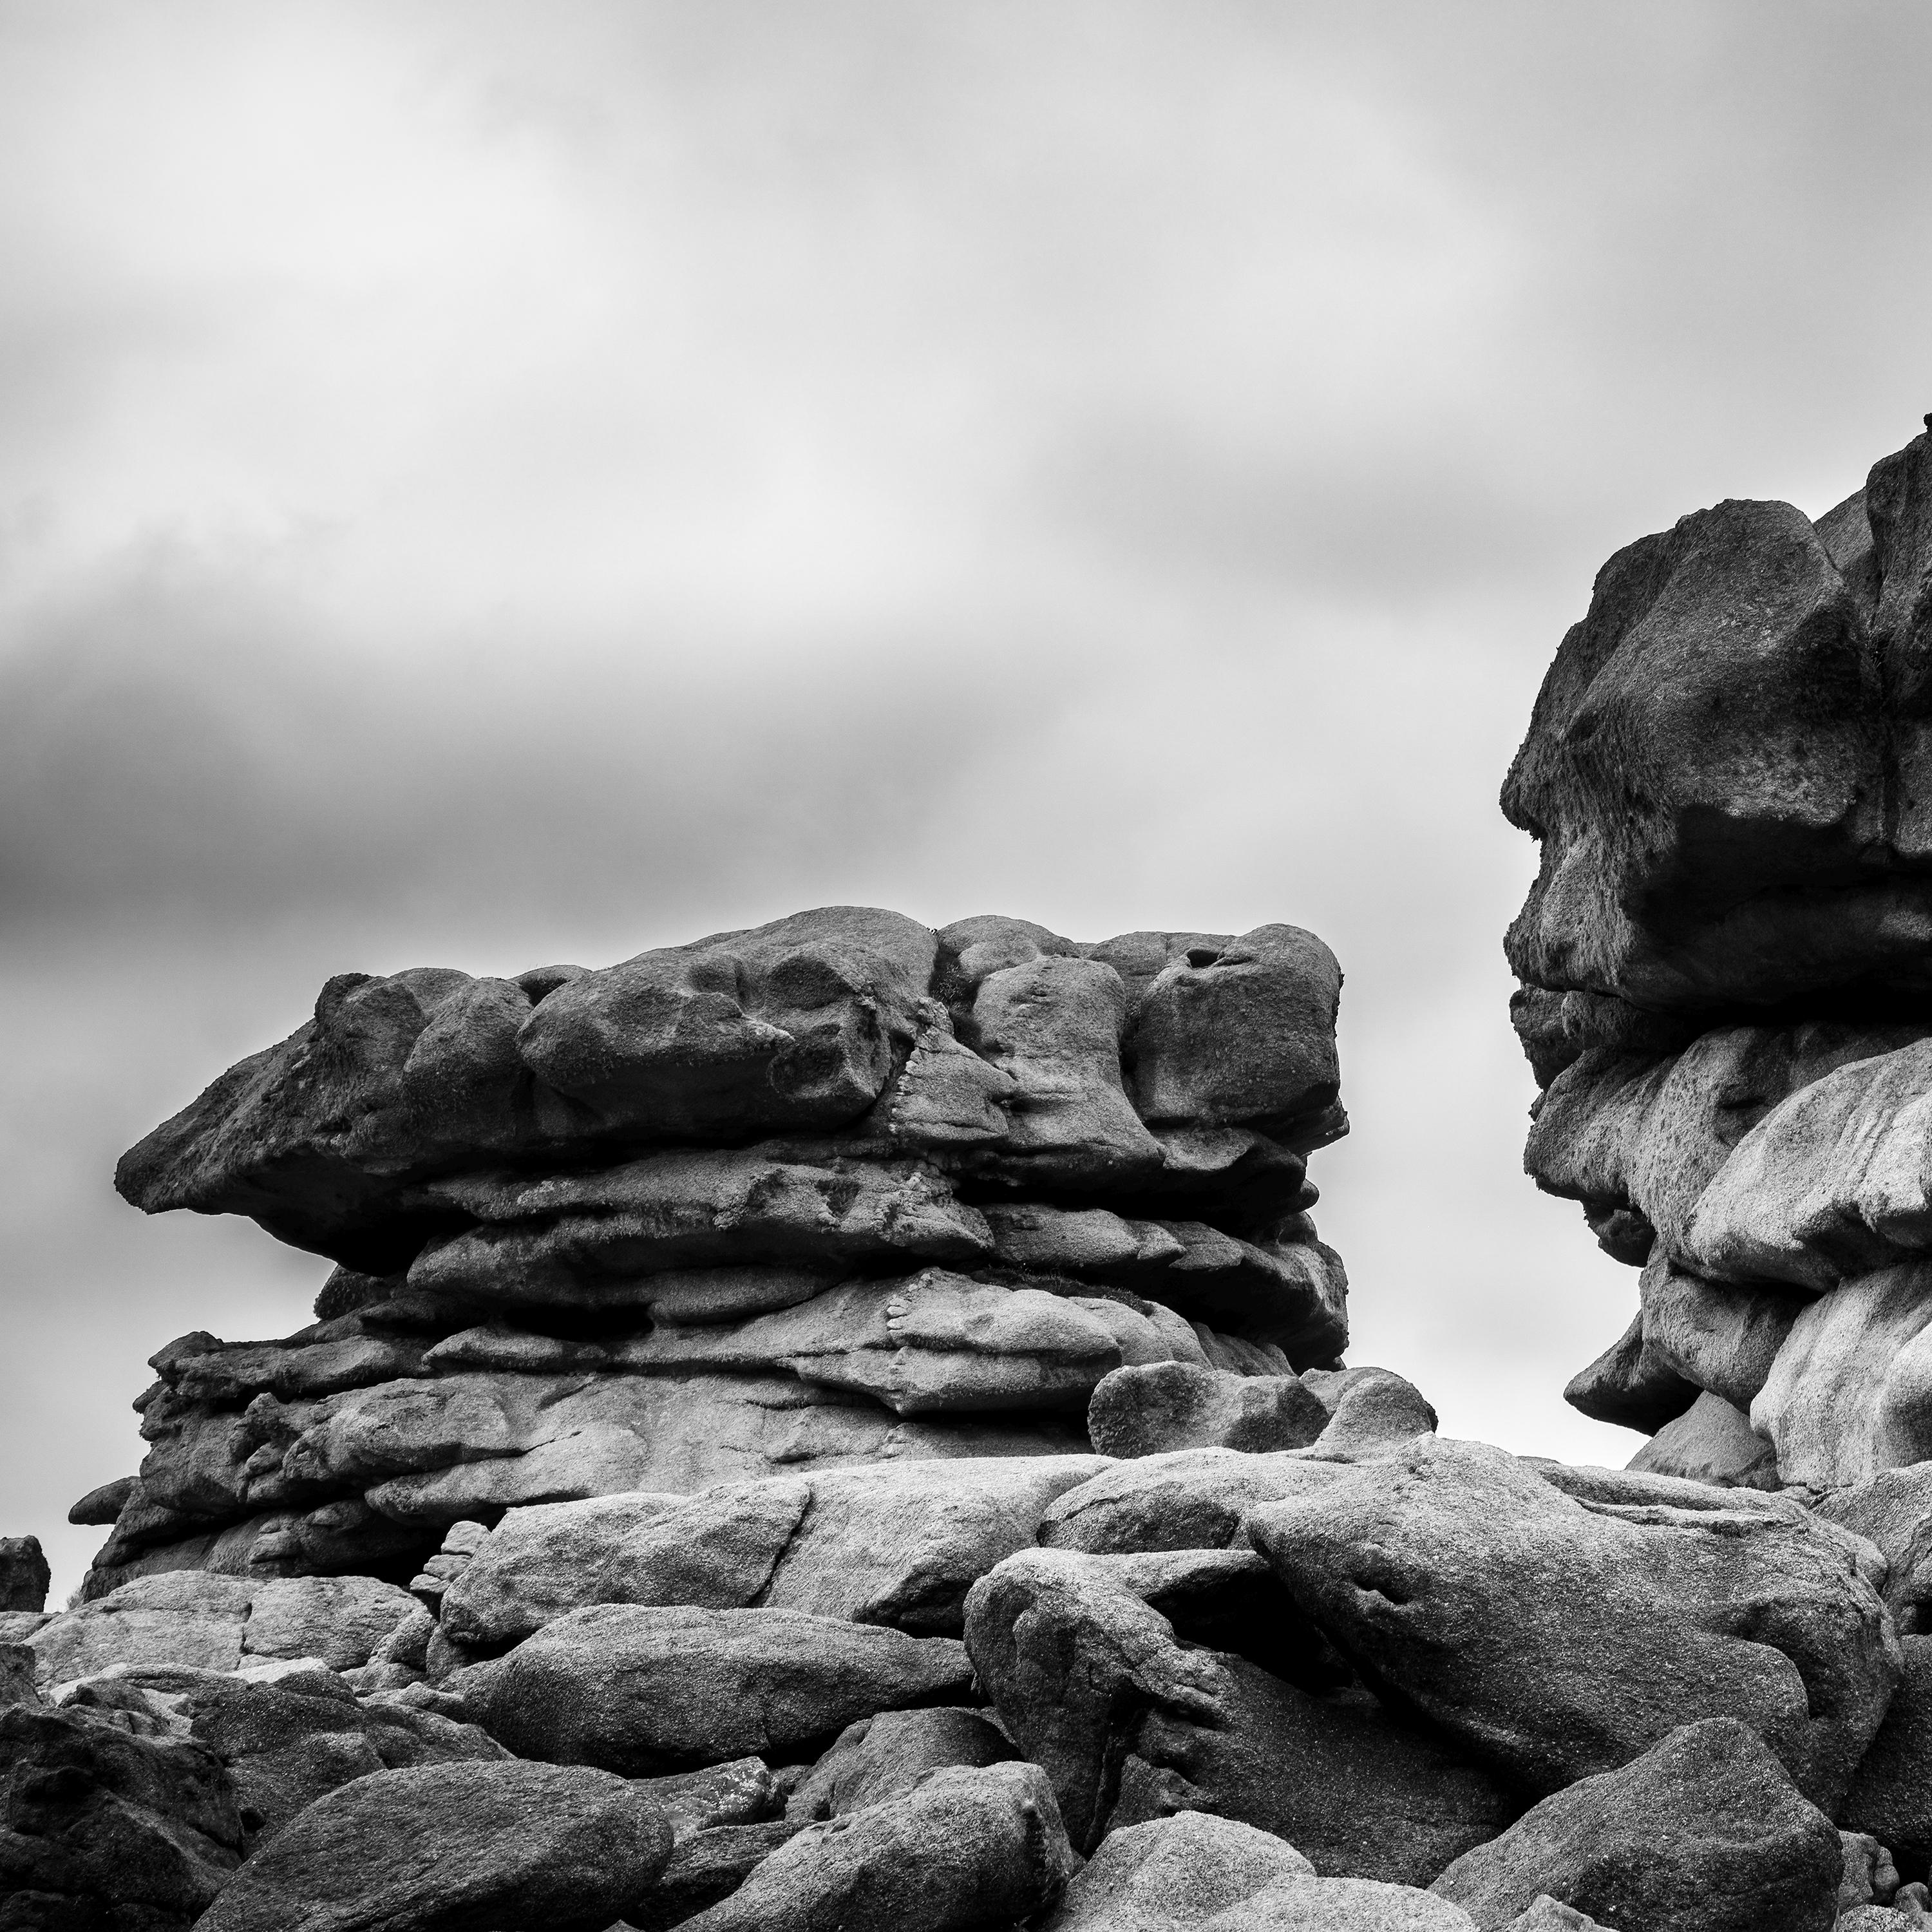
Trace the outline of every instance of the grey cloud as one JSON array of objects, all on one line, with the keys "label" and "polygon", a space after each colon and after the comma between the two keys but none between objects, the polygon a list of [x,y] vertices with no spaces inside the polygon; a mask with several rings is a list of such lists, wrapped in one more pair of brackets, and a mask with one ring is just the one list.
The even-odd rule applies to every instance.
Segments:
[{"label": "grey cloud", "polygon": [[554,904],[573,895],[687,891],[730,868],[771,880],[820,868],[825,854],[912,844],[986,744],[1006,759],[1052,724],[1078,685],[1078,664],[1036,664],[1017,716],[1001,670],[1022,648],[937,632],[784,658],[688,636],[622,652],[553,635],[542,646],[386,656],[331,634],[247,580],[180,568],[138,569],[42,624],[0,666],[0,892],[14,920],[158,904],[250,918],[335,903],[374,909],[482,898],[498,906]]}]

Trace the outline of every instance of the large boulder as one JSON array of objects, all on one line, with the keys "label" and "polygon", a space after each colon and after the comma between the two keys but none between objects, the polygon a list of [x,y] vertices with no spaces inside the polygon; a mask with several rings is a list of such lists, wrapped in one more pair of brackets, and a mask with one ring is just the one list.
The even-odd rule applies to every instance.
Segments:
[{"label": "large boulder", "polygon": [[1922,989],[1932,907],[1912,877],[1885,866],[1888,751],[1877,724],[1867,614],[1818,530],[1786,503],[1726,502],[1624,548],[1598,574],[1588,615],[1562,640],[1503,792],[1504,813],[1540,842],[1541,870],[1507,943],[1518,976],[1541,988],[1610,990],[1650,1008],[1775,1002],[1859,981]]},{"label": "large boulder", "polygon": [[1846,1827],[1870,1835],[1922,1868],[1932,1858],[1932,1636],[1908,1635],[1901,1640],[1905,1659],[1904,1675],[1874,1742],[1858,1766],[1838,1816]]},{"label": "large boulder", "polygon": [[8,1800],[0,1826],[0,1922],[13,1928],[126,1926],[145,1932],[186,1932],[228,1880],[244,1849],[243,1826],[234,1793],[218,1757],[202,1744],[176,1737],[140,1736],[95,1712],[54,1711],[19,1693],[0,1706],[0,1773]]},{"label": "large boulder", "polygon": [[1483,1932],[1499,1932],[1545,1894],[1623,1932],[1824,1932],[1834,1920],[1844,1862],[1838,1832],[1827,1817],[1799,1795],[1756,1732],[1735,1718],[1712,1718],[1678,1728],[1628,1765],[1583,1778],[1541,1802],[1496,1839],[1463,1855],[1436,1880],[1433,1890],[1467,1910]]},{"label": "large boulder", "polygon": [[178,1670],[135,1671],[89,1679],[75,1687],[61,1708],[148,1735],[185,1737],[212,1751],[226,1769],[250,1850],[278,1834],[294,1816],[325,1793],[373,1772],[423,1764],[502,1760],[509,1754],[477,1726],[386,1696],[361,1701],[340,1676],[318,1665],[297,1665],[268,1676]]},{"label": "large boulder", "polygon": [[1333,1026],[1340,973],[1313,936],[1277,926],[1242,936],[1140,934],[1086,946],[1011,920],[968,920],[938,934],[892,912],[834,907],[640,956],[611,968],[541,968],[507,980],[424,968],[386,977],[345,974],[325,986],[311,1021],[287,1040],[239,1064],[122,1159],[116,1184],[138,1206],[250,1214],[275,1234],[379,1276],[406,1266],[425,1241],[460,1228],[466,1208],[433,1183],[493,1168],[569,1169],[644,1144],[742,1144],[776,1134],[821,1137],[848,1131],[875,1108],[899,1148],[1052,1187],[1174,1184],[1185,1194],[1261,1140],[1304,1152],[1346,1130],[1336,1100]]},{"label": "large boulder", "polygon": [[1328,1424],[1329,1412],[1309,1387],[1297,1377],[1246,1377],[1177,1360],[1117,1368],[1095,1387],[1088,1411],[1089,1432],[1096,1451],[1108,1456],[1132,1458],[1190,1448],[1216,1447],[1262,1452],[1303,1447],[1316,1439]]},{"label": "large boulder", "polygon": [[230,1672],[259,1659],[314,1658],[339,1670],[359,1666],[418,1609],[414,1600],[400,1588],[365,1576],[254,1580],[184,1570],[137,1580],[44,1623],[27,1640],[38,1656],[42,1681],[58,1682],[96,1676],[111,1669],[183,1668]]},{"label": "large boulder", "polygon": [[734,1894],[688,1923],[694,1932],[976,1932],[1029,1918],[1053,1904],[1076,1867],[1046,1778],[1036,1765],[1012,1762],[936,1771],[904,1796],[802,1830],[760,1862]]},{"label": "large boulder", "polygon": [[460,1670],[445,1686],[482,1726],[520,1755],[561,1763],[588,1763],[634,1776],[688,1768],[749,1754],[796,1756],[876,1712],[964,1700],[970,1682],[966,1653],[959,1642],[786,1610],[602,1605],[580,1609],[549,1624],[502,1658]]},{"label": "large boulder", "polygon": [[723,1610],[759,1606],[893,1625],[921,1635],[958,1635],[966,1590],[1001,1558],[1033,1542],[1043,1514],[1058,1498],[1110,1466],[1100,1456],[1064,1456],[898,1462],[718,1487],[693,1498],[643,1493],[512,1510],[478,1549],[442,1597],[442,1624],[458,1640],[486,1648],[514,1641],[569,1611],[595,1603],[682,1604]]},{"label": "large boulder", "polygon": [[1076,1847],[1090,1852],[1111,1831],[1184,1810],[1211,1810],[1268,1831],[1293,1844],[1323,1875],[1425,1883],[1462,1851],[1501,1831],[1522,1808],[1516,1796],[1441,1736],[1384,1705],[1349,1677],[1317,1631],[1302,1621],[1251,1551],[1187,1551],[1113,1557],[1042,1548],[1010,1557],[975,1587],[968,1602],[967,1643],[981,1683],[1018,1748],[1047,1770]]},{"label": "large boulder", "polygon": [[627,1781],[594,1769],[507,1761],[445,1764],[373,1773],[317,1800],[245,1865],[199,1923],[208,1932],[517,1932],[539,1924],[548,1932],[602,1932],[651,1882],[670,1856],[672,1837],[659,1808]]},{"label": "large boulder", "polygon": [[1282,1838],[1249,1825],[1203,1812],[1185,1810],[1112,1832],[1071,1883],[1045,1932],[1172,1932],[1210,1921],[1219,1913],[1244,1904],[1281,1879],[1316,1875],[1308,1860]]},{"label": "large boulder", "polygon": [[50,1568],[37,1537],[0,1537],[0,1613],[39,1612],[44,1610],[51,1579]]},{"label": "large boulder", "polygon": [[1257,1454],[1214,1447],[1160,1453],[1124,1460],[1062,1496],[1044,1512],[1037,1538],[1041,1545],[1094,1554],[1124,1554],[1161,1550],[1223,1549],[1245,1544],[1248,1512],[1264,1502],[1321,1490],[1340,1478],[1342,1462],[1288,1453]]},{"label": "large boulder", "polygon": [[1296,1604],[1364,1672],[1505,1776],[1544,1793],[1624,1763],[1676,1728],[1706,1717],[1737,1717],[1764,1736],[1808,1798],[1834,1808],[1882,1721],[1902,1667],[1898,1639],[1872,1580],[1880,1574],[1871,1547],[1782,1498],[1639,1477],[1602,1482],[1535,1469],[1485,1445],[1418,1438],[1372,1460],[1340,1468],[1327,1485],[1248,1511],[1246,1531]]},{"label": "large boulder", "polygon": [[1922,1258],[1850,1279],[1812,1301],[1798,1315],[1750,1409],[1753,1426],[1773,1444],[1784,1480],[1821,1491],[1862,1484],[1886,1468],[1909,1466],[1932,1458],[1932,1258]]}]

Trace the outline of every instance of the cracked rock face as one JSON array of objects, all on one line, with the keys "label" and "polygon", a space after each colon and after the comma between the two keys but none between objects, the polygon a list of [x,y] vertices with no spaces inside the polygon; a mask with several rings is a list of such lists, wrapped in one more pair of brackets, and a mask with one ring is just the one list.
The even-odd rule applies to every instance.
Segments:
[{"label": "cracked rock face", "polygon": [[1288,1390],[1318,1431],[1326,1416],[1292,1376],[1334,1363],[1346,1341],[1345,1271],[1310,1219],[1309,1152],[1344,1131],[1334,1037],[1340,971],[1318,939],[1284,925],[1238,935],[1139,933],[1087,946],[1022,921],[986,916],[936,932],[884,910],[833,907],[593,970],[556,966],[495,981],[441,968],[332,980],[298,1033],[235,1068],[123,1159],[117,1183],[143,1209],[238,1214],[338,1263],[309,1329],[274,1342],[184,1336],[153,1358],[158,1379],[137,1403],[149,1450],[136,1478],[82,1500],[80,1516],[113,1523],[87,1592],[182,1568],[256,1578],[359,1572],[406,1582],[456,1524],[607,1494],[664,1495],[891,1462],[1084,1453],[1089,1398],[1115,1370],[1163,1366]]},{"label": "cracked rock face", "polygon": [[1932,433],[1875,465],[1863,490],[1814,524],[1787,504],[1728,502],[1628,547],[1603,568],[1587,615],[1562,641],[1503,793],[1505,813],[1540,844],[1540,872],[1505,946],[1522,985],[1512,1010],[1540,1087],[1526,1164],[1545,1190],[1576,1199],[1606,1251],[1644,1270],[1637,1320],[1567,1391],[1584,1412],[1654,1436],[1634,1466],[1735,1485],[1836,1492],[1932,1452]]}]

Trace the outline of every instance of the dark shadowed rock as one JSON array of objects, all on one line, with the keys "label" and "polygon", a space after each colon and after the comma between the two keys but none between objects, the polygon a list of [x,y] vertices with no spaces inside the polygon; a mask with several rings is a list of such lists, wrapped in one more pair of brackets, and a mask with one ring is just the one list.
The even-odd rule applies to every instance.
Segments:
[{"label": "dark shadowed rock", "polygon": [[478,1723],[520,1755],[644,1774],[695,1767],[748,1754],[793,1756],[878,1711],[958,1700],[966,1694],[970,1676],[963,1646],[950,1639],[916,1639],[897,1630],[776,1610],[710,1610],[611,1605],[579,1610],[547,1625],[501,1660],[467,1667],[448,1682]]},{"label": "dark shadowed rock", "polygon": [[68,1521],[76,1526],[105,1526],[112,1524],[130,1498],[139,1479],[131,1475],[117,1478],[88,1492],[70,1508]]},{"label": "dark shadowed rock", "polygon": [[674,1844],[670,1858],[644,1893],[627,1904],[621,1923],[634,1932],[668,1932],[734,1894],[766,1858],[806,1828],[802,1822],[778,1819],[719,1825],[685,1835]]},{"label": "dark shadowed rock", "polygon": [[1113,1457],[1136,1457],[1179,1449],[1216,1446],[1256,1452],[1298,1448],[1312,1442],[1328,1424],[1329,1412],[1307,1387],[1295,1377],[1244,1377],[1180,1361],[1116,1369],[1096,1386],[1088,1406],[1088,1430],[1097,1452]]},{"label": "dark shadowed rock", "polygon": [[536,1924],[550,1932],[602,1932],[649,1884],[668,1859],[672,1840],[660,1808],[627,1782],[596,1770],[506,1761],[378,1772],[319,1799],[250,1859],[200,1923],[211,1932],[514,1932]]},{"label": "dark shadowed rock", "polygon": [[1092,1849],[1110,1829],[1189,1809],[1212,1811],[1254,1825],[1292,1842],[1322,1874],[1425,1882],[1462,1851],[1500,1830],[1521,1808],[1515,1797],[1438,1736],[1400,1717],[1351,1683],[1317,1632],[1296,1618],[1251,1552],[1186,1552],[1109,1558],[1042,1549],[1007,1558],[968,1598],[966,1640],[981,1682],[1018,1747],[1049,1774],[1076,1846]]},{"label": "dark shadowed rock", "polygon": [[1466,1854],[1440,1876],[1433,1889],[1467,1910],[1484,1932],[1498,1932],[1545,1893],[1623,1932],[1825,1932],[1834,1919],[1844,1862],[1838,1834],[1828,1818],[1798,1795],[1758,1735],[1737,1720],[1718,1718],[1679,1728],[1627,1766],[1585,1778],[1543,1802],[1495,1840]]},{"label": "dark shadowed rock", "polygon": [[1904,1674],[1880,1730],[1856,1773],[1838,1816],[1843,1826],[1870,1834],[1898,1853],[1922,1864],[1932,1858],[1932,1636],[1906,1635],[1901,1640],[1905,1660]]},{"label": "dark shadowed rock", "polygon": [[1243,1904],[1280,1879],[1314,1875],[1314,1868],[1300,1853],[1280,1838],[1235,1820],[1190,1810],[1112,1832],[1071,1883],[1044,1932],[1168,1932],[1211,1921],[1216,1915]]},{"label": "dark shadowed rock", "polygon": [[1564,638],[1502,794],[1505,814],[1541,843],[1541,871],[1507,941],[1511,965],[1523,980],[1544,987],[1614,989],[1651,1008],[1772,1001],[1860,980],[1920,986],[1932,922],[1923,888],[1870,862],[1884,848],[1886,781],[1862,610],[1812,524],[1788,504],[1727,502],[1626,548],[1600,572],[1588,616]]},{"label": "dark shadowed rock", "polygon": [[0,1642],[0,1708],[17,1705],[37,1708],[45,1702],[36,1681],[34,1654],[28,1646],[16,1642]]},{"label": "dark shadowed rock", "polygon": [[334,1672],[318,1670],[291,1672],[265,1683],[210,1673],[166,1673],[93,1682],[76,1695],[106,1699],[116,1691],[134,1694],[151,1710],[158,1706],[189,1736],[213,1750],[226,1767],[254,1846],[274,1836],[297,1814],[325,1793],[372,1772],[429,1764],[502,1760],[508,1754],[479,1728],[430,1712],[375,1700],[364,1704]]},{"label": "dark shadowed rock", "polygon": [[52,1575],[38,1538],[29,1536],[0,1538],[0,1612],[38,1612],[44,1610]]},{"label": "dark shadowed rock", "polygon": [[139,1932],[173,1932],[194,1923],[228,1879],[242,1852],[244,1832],[234,1796],[218,1758],[200,1744],[176,1738],[138,1735],[94,1713],[58,1712],[20,1702],[0,1708],[0,1780],[4,1780],[7,1809],[0,1824],[0,1900],[11,1900],[12,1924],[22,1932],[41,1926],[136,1928]]},{"label": "dark shadowed rock", "polygon": [[905,1796],[803,1830],[762,1861],[736,1893],[690,1923],[697,1932],[976,1932],[1029,1918],[1054,1904],[1076,1867],[1046,1777],[1036,1765],[1016,1762],[937,1771]]},{"label": "dark shadowed rock", "polygon": [[1612,1347],[1573,1377],[1563,1391],[1565,1401],[1593,1419],[1653,1434],[1684,1413],[1702,1392],[1669,1366],[1655,1351],[1646,1349],[1641,1311]]},{"label": "dark shadowed rock", "polygon": [[1893,1627],[1864,1570],[1874,1552],[1783,1499],[1660,1483],[1660,1500],[1564,1493],[1546,1476],[1486,1446],[1423,1438],[1340,1472],[1325,1487],[1249,1511],[1246,1528],[1298,1605],[1364,1672],[1528,1790],[1547,1792],[1628,1760],[1678,1726],[1708,1716],[1739,1717],[1764,1736],[1805,1793],[1834,1806],[1881,1721],[1901,1667]]},{"label": "dark shadowed rock", "polygon": [[934,1770],[952,1767],[978,1768],[1012,1760],[1017,1755],[1007,1737],[987,1716],[975,1710],[954,1707],[880,1713],[848,1726],[793,1792],[786,1805],[787,1816],[803,1822],[841,1816],[902,1796]]}]

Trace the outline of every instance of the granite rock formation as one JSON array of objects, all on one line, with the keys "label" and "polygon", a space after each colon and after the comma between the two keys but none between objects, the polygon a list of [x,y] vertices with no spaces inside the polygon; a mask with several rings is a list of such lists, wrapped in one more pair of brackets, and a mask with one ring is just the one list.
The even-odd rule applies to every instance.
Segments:
[{"label": "granite rock formation", "polygon": [[1577,1407],[1652,1436],[1638,1466],[1726,1484],[1838,1495],[1932,1454],[1932,434],[1876,464],[1864,489],[1814,524],[1786,504],[1728,502],[1622,550],[1600,572],[1588,614],[1562,640],[1503,794],[1505,812],[1540,842],[1540,875],[1508,936],[1516,1027],[1542,1088],[1526,1159],[1540,1186],[1579,1201],[1605,1250],[1643,1271],[1630,1329],[1570,1385]]},{"label": "granite rock formation", "polygon": [[309,1027],[232,1071],[126,1157],[120,1184],[138,1205],[238,1214],[336,1262],[309,1330],[269,1343],[184,1336],[154,1356],[142,1469],[75,1506],[111,1533],[76,1604],[50,1613],[38,1550],[0,1546],[1,1932],[1908,1932],[1932,1913],[1932,1371],[1931,1162],[1932,901],[1919,784],[1932,528],[1924,438],[1817,526],[1780,506],[1724,505],[1614,559],[1550,674],[1507,799],[1544,844],[1544,874],[1511,937],[1520,1029],[1543,1088],[1529,1162],[1641,1275],[1639,1317],[1571,1396],[1652,1438],[1626,1471],[1573,1467],[1442,1437],[1425,1394],[1388,1369],[1346,1365],[1343,1275],[1309,1220],[1308,1154],[1340,1131],[1333,957],[1294,928],[1075,943],[1008,919],[930,931],[888,913],[832,908],[590,972],[558,967],[496,982],[440,970],[331,982]]},{"label": "granite rock formation", "polygon": [[836,907],[591,970],[556,966],[497,980],[440,968],[332,980],[304,1028],[233,1069],[123,1159],[117,1184],[142,1208],[236,1214],[337,1262],[308,1329],[272,1342],[183,1336],[153,1358],[158,1380],[136,1404],[150,1448],[137,1477],[82,1499],[76,1519],[112,1523],[88,1590],[183,1567],[255,1577],[363,1572],[406,1582],[458,1522],[493,1522],[514,1507],[911,1460],[1084,1453],[1089,1396],[1115,1368],[1161,1364],[1271,1382],[1336,1361],[1347,1338],[1342,1265],[1314,1235],[1306,1155],[1345,1131],[1334,1035],[1341,974],[1318,939],[1286,925],[1240,935],[1139,933],[1082,946],[1021,920],[983,916],[936,932],[884,910]]}]

